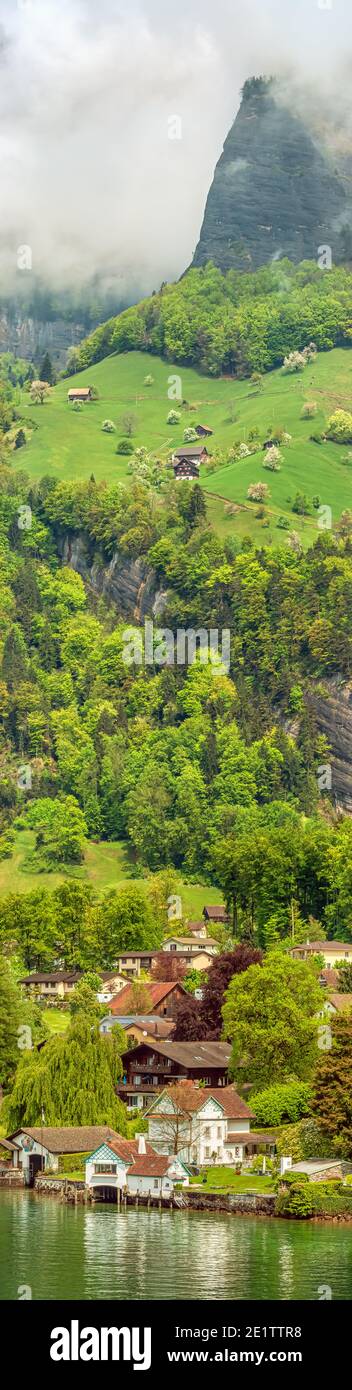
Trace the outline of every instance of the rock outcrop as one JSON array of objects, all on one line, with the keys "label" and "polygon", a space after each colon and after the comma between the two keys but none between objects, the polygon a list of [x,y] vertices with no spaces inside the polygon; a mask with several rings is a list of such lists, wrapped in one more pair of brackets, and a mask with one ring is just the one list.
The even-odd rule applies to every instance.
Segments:
[{"label": "rock outcrop", "polygon": [[225,142],[208,196],[203,223],[193,262],[198,267],[211,260],[225,272],[232,268],[251,271],[271,261],[287,257],[296,264],[305,259],[317,260],[319,247],[328,245],[332,248],[334,264],[347,259],[352,255],[352,203],[351,182],[346,176],[346,169],[332,147],[317,134],[316,126],[309,129],[300,116],[283,103],[281,93],[274,82],[259,78],[246,82],[239,111]]},{"label": "rock outcrop", "polygon": [[156,576],[141,556],[135,559],[123,558],[116,552],[107,564],[99,555],[90,556],[84,536],[78,534],[73,536],[66,536],[61,547],[62,562],[80,574],[84,581],[97,595],[105,597],[108,602],[115,605],[119,615],[136,623],[143,621],[146,616],[158,617],[161,613],[165,596],[157,589]]},{"label": "rock outcrop", "polygon": [[331,795],[337,808],[341,808],[346,813],[352,814],[352,684],[336,678],[325,682],[323,687],[311,688],[307,697],[308,705],[313,711],[318,731],[325,735],[331,752],[326,761],[331,767]]}]

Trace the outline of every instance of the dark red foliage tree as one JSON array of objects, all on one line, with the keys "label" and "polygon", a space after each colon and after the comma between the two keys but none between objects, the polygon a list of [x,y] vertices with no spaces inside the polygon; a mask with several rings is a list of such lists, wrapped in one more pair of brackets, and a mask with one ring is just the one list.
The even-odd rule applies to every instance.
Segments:
[{"label": "dark red foliage tree", "polygon": [[262,964],[262,952],[258,949],[254,948],[243,943],[235,947],[233,951],[226,952],[214,958],[213,962],[209,970],[207,980],[204,986],[201,1008],[202,1019],[206,1022],[206,1032],[200,1036],[213,1040],[221,1039],[222,1030],[222,1008],[225,992],[233,975],[245,971],[251,964]]},{"label": "dark red foliage tree", "polygon": [[152,975],[153,981],[163,982],[176,981],[182,981],[186,972],[186,961],[180,960],[176,953],[162,951],[154,957],[152,967]]},{"label": "dark red foliage tree", "polygon": [[172,1035],[172,1041],[200,1041],[207,1038],[207,1030],[206,1021],[202,1013],[202,1006],[200,1001],[196,1000],[194,996],[190,994],[187,999],[186,997],[178,1004],[175,1019],[175,1029]]}]

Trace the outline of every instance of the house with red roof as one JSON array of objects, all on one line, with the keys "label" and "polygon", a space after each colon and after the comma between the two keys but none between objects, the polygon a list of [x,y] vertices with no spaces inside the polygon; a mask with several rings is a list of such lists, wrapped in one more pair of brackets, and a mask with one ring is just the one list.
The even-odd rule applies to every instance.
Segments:
[{"label": "house with red roof", "polygon": [[233,1085],[204,1089],[191,1082],[171,1085],[155,1098],[146,1114],[148,1121],[148,1138],[155,1152],[166,1155],[177,1154],[186,1165],[205,1166],[240,1162],[258,1152],[271,1153],[275,1151],[273,1136],[251,1130],[252,1112],[239,1095]]},{"label": "house with red roof", "polygon": [[[138,1012],[144,1014],[151,1014],[166,1018],[174,1019],[177,1009],[177,1005],[187,993],[178,981],[155,982],[138,983],[139,998],[138,1003]],[[136,1013],[133,985],[129,983],[110,1001],[110,1012],[115,1016],[131,1015]]]},{"label": "house with red roof", "polygon": [[89,1195],[97,1201],[117,1201],[118,1192],[124,1191],[139,1195],[168,1196],[172,1194],[175,1182],[187,1185],[189,1180],[189,1170],[178,1156],[159,1155],[152,1148],[143,1135],[136,1136],[135,1140],[127,1140],[117,1135],[112,1135],[88,1156],[85,1166],[85,1180]]}]

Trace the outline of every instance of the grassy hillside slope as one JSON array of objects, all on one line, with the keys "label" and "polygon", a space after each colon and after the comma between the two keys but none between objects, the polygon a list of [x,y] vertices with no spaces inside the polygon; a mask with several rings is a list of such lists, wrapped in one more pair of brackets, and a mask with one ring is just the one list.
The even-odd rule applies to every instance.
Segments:
[{"label": "grassy hillside slope", "polygon": [[[263,452],[208,474],[201,470],[201,481],[209,496],[209,515],[220,532],[251,533],[258,541],[263,535],[263,523],[255,519],[256,508],[247,503],[248,483],[262,481],[269,485],[271,497],[267,512],[273,537],[279,515],[287,515],[291,527],[310,540],[316,532],[316,515],[305,520],[292,513],[291,504],[297,491],[304,491],[310,499],[319,494],[322,503],[331,506],[334,521],[351,501],[351,470],[340,462],[347,450],[329,442],[320,446],[309,441],[309,435],[323,429],[330,413],[337,407],[350,408],[352,393],[352,353],[347,349],[338,349],[321,355],[298,376],[282,375],[281,370],[265,375],[262,390],[255,394],[250,381],[205,378],[192,369],[181,368],[182,396],[195,410],[182,409],[180,425],[168,426],[167,414],[176,403],[168,398],[169,378],[180,373],[180,368],[140,352],[111,356],[69,380],[58,382],[47,405],[33,407],[24,391],[20,405],[25,420],[33,420],[36,426],[26,447],[16,455],[16,463],[35,478],[49,473],[58,479],[87,478],[93,472],[97,480],[103,478],[108,482],[127,479],[129,458],[115,454],[118,440],[127,433],[122,419],[127,413],[135,416],[134,447],[145,446],[164,462],[172,447],[182,444],[184,427],[200,422],[209,424],[215,433],[207,448],[228,450],[235,440],[247,440],[249,430],[256,425],[262,439],[280,426],[292,434],[292,445],[283,449],[284,461],[281,473],[272,474],[263,469]],[[76,386],[96,385],[100,397],[77,413],[67,404],[67,392],[72,383]],[[301,419],[302,406],[306,400],[315,400],[319,409],[313,421]],[[117,433],[105,434],[101,427],[105,417],[114,420]],[[238,503],[247,509],[229,517],[227,504]],[[149,372],[154,384],[147,388],[142,383]]]},{"label": "grassy hillside slope", "polygon": [[[120,889],[126,882],[141,885],[144,880],[133,878],[133,866],[128,857],[128,846],[120,841],[100,842],[86,841],[84,864],[70,870],[58,869],[50,873],[36,873],[34,863],[32,868],[26,868],[26,858],[34,851],[35,837],[33,831],[16,831],[16,843],[11,858],[0,861],[0,897],[10,893],[26,893],[36,890],[52,891],[67,879],[89,883],[96,893],[101,894],[112,889]],[[197,884],[189,883],[181,881],[180,890],[184,916],[196,920],[200,919],[205,902],[214,904],[223,902],[223,895],[219,889],[208,884]]]}]

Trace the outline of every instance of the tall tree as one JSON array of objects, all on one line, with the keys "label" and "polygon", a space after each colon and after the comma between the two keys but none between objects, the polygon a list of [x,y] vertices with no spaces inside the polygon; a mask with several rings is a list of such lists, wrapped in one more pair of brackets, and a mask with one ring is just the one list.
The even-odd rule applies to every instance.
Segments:
[{"label": "tall tree", "polygon": [[276,1081],[287,1080],[292,1076],[304,1080],[309,1079],[317,1057],[317,1013],[321,1007],[322,993],[317,982],[313,966],[292,959],[279,950],[269,952],[262,965],[252,965],[245,971],[233,977],[228,988],[223,1009],[224,1036],[233,1042],[229,1072],[237,1081],[248,1082],[261,1089]]},{"label": "tall tree", "polygon": [[314,1079],[311,1107],[320,1128],[324,1135],[331,1140],[336,1153],[348,1160],[352,1160],[352,1010],[344,1014],[338,1015],[332,1024],[332,1045],[330,1050],[322,1054],[317,1067]]},{"label": "tall tree", "polygon": [[43,359],[40,370],[40,378],[42,382],[47,382],[51,386],[55,383],[55,375],[53,365],[50,357],[48,352],[46,352]]},{"label": "tall tree", "polygon": [[80,1011],[63,1036],[55,1035],[42,1049],[25,1055],[18,1066],[11,1095],[6,1102],[6,1125],[12,1130],[23,1124],[38,1125],[44,1121],[46,1125],[58,1126],[107,1124],[122,1133],[127,1133],[126,1109],[116,1096],[116,1083],[122,1073],[122,1066],[115,1044],[110,1045],[110,1038],[100,1035],[98,1025],[93,1023],[91,1017]]},{"label": "tall tree", "polygon": [[9,966],[5,958],[0,958],[0,1085],[6,1088],[18,1062],[20,1054],[18,1050],[19,1041],[18,1032],[20,1021],[20,1003],[19,992]]},{"label": "tall tree", "polygon": [[242,943],[236,946],[233,951],[225,952],[219,956],[215,957],[209,971],[204,987],[201,1005],[201,1014],[207,1026],[207,1032],[206,1036],[210,1039],[219,1039],[222,1034],[222,1009],[224,1002],[224,996],[232,978],[236,975],[245,971],[252,965],[260,965],[262,960],[262,954],[260,950]]}]

